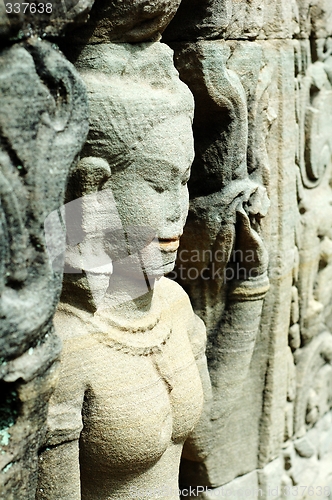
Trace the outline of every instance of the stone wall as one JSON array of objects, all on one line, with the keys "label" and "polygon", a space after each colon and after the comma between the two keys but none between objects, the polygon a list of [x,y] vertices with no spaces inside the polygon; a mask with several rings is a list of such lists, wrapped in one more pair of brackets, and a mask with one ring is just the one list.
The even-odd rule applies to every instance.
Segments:
[{"label": "stone wall", "polygon": [[[70,438],[54,438],[47,423],[48,401],[57,384],[61,343],[54,330],[52,319],[60,297],[65,244],[64,229],[58,221],[46,230],[45,219],[69,201],[100,190],[101,183],[125,163],[148,157],[158,173],[160,159],[177,162],[188,133],[178,114],[191,114],[191,100],[180,80],[188,86],[196,102],[193,126],[195,157],[188,186],[190,197],[189,213],[174,270],[167,275],[187,291],[196,314],[205,322],[207,333],[207,357],[212,391],[201,421],[185,445],[180,471],[181,489],[197,488],[192,498],[315,498],[328,497],[332,484],[332,115],[332,5],[330,0],[140,0],[132,1],[80,0],[68,2],[39,3],[41,12],[22,2],[0,4],[0,236],[0,333],[1,351],[0,460],[1,464],[0,499],[32,499],[36,496],[38,456],[42,473],[37,499],[81,498],[77,489],[66,496],[57,489],[66,473],[60,461],[48,479],[44,470],[54,465],[50,450],[67,442]],[[72,259],[66,273],[62,302],[77,305],[76,297],[84,297],[78,308],[96,310],[100,300],[100,284],[106,277],[82,266],[80,278],[75,277]],[[154,211],[168,211],[178,201],[170,198]],[[126,193],[127,185],[114,181],[113,193]],[[125,214],[120,212],[121,222],[131,215],[129,203]],[[116,239],[122,238],[119,222]],[[113,116],[121,117],[115,127]],[[174,64],[168,45],[174,52]]]},{"label": "stone wall", "polygon": [[[196,156],[191,183],[192,202],[187,232],[185,261],[182,282],[191,297],[195,310],[207,324],[211,348],[208,352],[211,370],[215,355],[214,335],[223,334],[216,312],[216,283],[209,281],[188,279],[188,256],[198,245],[191,235],[199,223],[204,225],[202,249],[210,250],[216,238],[206,215],[196,209],[197,198],[206,199],[218,188],[214,178],[218,163],[220,175],[228,178],[229,190],[232,183],[228,170],[235,170],[234,160],[242,145],[249,176],[266,187],[271,204],[267,215],[260,225],[268,249],[270,289],[264,301],[259,333],[248,372],[230,418],[214,423],[217,439],[209,456],[194,470],[191,463],[184,465],[183,484],[201,484],[215,488],[225,485],[239,496],[247,488],[259,492],[255,497],[270,498],[272,488],[277,488],[280,498],[287,497],[288,490],[302,498],[319,497],[321,492],[316,486],[331,487],[332,467],[327,435],[330,404],[330,319],[331,287],[329,278],[331,231],[330,217],[331,175],[330,112],[331,80],[328,69],[331,59],[331,6],[326,2],[195,2],[183,1],[164,37],[175,51],[175,65],[195,96],[196,112],[194,126]],[[230,92],[224,81],[226,71],[232,75],[233,92],[241,85],[246,96],[241,118],[225,102]],[[203,494],[201,498],[214,498],[223,493],[219,488],[215,493]],[[241,142],[241,133],[247,116],[248,130]],[[209,108],[211,98],[219,107]],[[215,127],[211,135],[211,121]],[[223,142],[222,151],[217,141]]]},{"label": "stone wall", "polygon": [[[0,5],[0,92],[1,96],[0,115],[0,189],[1,193],[0,216],[0,318],[1,360],[0,377],[1,383],[0,426],[1,465],[0,496],[3,500],[34,499],[37,482],[37,466],[38,450],[42,446],[48,401],[55,383],[56,364],[61,348],[61,343],[54,331],[52,319],[61,291],[62,272],[54,272],[50,265],[44,231],[44,222],[48,214],[63,204],[67,178],[71,166],[82,147],[88,130],[88,105],[84,84],[73,67],[54,44],[46,40],[48,34],[57,35],[64,26],[74,21],[77,14],[87,9],[78,2],[65,14],[60,2],[51,4],[52,14],[43,14],[32,12],[23,15],[24,3]],[[59,240],[59,229],[53,228],[54,240]],[[15,9],[17,14],[6,13]]]}]

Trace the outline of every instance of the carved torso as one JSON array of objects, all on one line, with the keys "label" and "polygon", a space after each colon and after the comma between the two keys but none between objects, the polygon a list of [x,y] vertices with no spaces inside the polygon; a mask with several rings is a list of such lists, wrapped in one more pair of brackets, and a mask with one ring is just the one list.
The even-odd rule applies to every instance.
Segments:
[{"label": "carved torso", "polygon": [[117,326],[107,320],[107,312],[94,316],[64,304],[57,314],[56,322],[57,330],[64,340],[64,352],[62,360],[62,369],[58,388],[52,399],[49,418],[49,432],[50,443],[80,438],[80,458],[82,499],[96,499],[145,498],[164,498],[177,499],[177,474],[183,443],[200,418],[203,401],[202,387],[195,359],[204,353],[204,325],[194,314],[187,296],[177,284],[162,277],[155,290],[154,310],[130,331],[125,331],[124,326]]}]

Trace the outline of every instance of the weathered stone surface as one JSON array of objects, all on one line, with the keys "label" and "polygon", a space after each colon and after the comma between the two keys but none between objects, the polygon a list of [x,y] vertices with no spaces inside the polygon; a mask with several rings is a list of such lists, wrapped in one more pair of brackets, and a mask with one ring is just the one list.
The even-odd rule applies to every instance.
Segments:
[{"label": "weathered stone surface", "polygon": [[[231,53],[224,52],[224,62],[213,63],[209,74],[206,68],[213,49],[202,51],[201,46],[220,46],[221,41],[178,44],[173,44],[181,77],[189,84],[195,96],[196,106],[194,126],[196,155],[190,184],[192,197],[191,210],[183,240],[186,251],[181,265],[199,267],[199,273],[211,264],[211,255],[230,244],[231,237],[222,239],[213,248],[218,222],[225,230],[228,214],[226,210],[220,215],[209,197],[211,192],[225,189],[218,177],[218,165],[222,165],[223,181],[229,190],[234,180],[229,173],[237,165],[247,165],[249,175],[262,182],[267,179],[271,200],[271,226],[263,222],[270,258],[269,276],[271,288],[264,305],[261,323],[262,332],[271,331],[268,343],[268,367],[265,373],[263,412],[257,437],[253,438],[254,413],[248,418],[248,407],[254,408],[254,403],[248,401],[248,391],[259,391],[258,377],[254,390],[250,385],[232,411],[232,420],[226,423],[225,431],[218,433],[213,450],[202,463],[193,465],[186,460],[183,465],[183,480],[185,484],[220,485],[233,478],[235,469],[238,475],[251,470],[255,461],[248,450],[259,445],[259,461],[254,464],[267,470],[270,461],[280,455],[283,439],[310,439],[303,437],[329,411],[331,403],[331,333],[327,331],[331,324],[330,210],[331,206],[330,83],[330,54],[328,42],[316,39],[310,45],[308,41],[266,42],[249,43],[250,51],[245,42],[227,42]],[[208,274],[193,279],[186,270],[181,273],[180,281],[188,291],[197,312],[204,318],[209,332],[223,328],[219,318],[229,300],[228,291],[221,285],[213,287]],[[275,487],[303,484],[308,473],[308,484],[317,485],[319,477],[324,485],[329,482],[326,466],[328,456],[320,462],[314,452],[302,447],[297,455],[297,465],[293,477],[281,472]],[[231,101],[223,65],[236,71],[246,92],[250,133],[245,132],[245,118],[237,125],[236,107],[228,119],[227,112]],[[264,357],[255,357],[254,351],[249,376],[255,384],[255,371],[264,366]],[[218,116],[215,104],[218,82],[226,101]],[[188,250],[199,249],[199,254],[205,256],[196,264],[190,263]],[[222,345],[213,343],[208,351],[210,363]],[[225,251],[217,269],[227,267],[230,253]],[[218,394],[226,394],[220,377]],[[224,395],[219,402],[227,408],[228,400]],[[230,378],[233,384],[241,378],[234,373]],[[259,337],[256,354],[265,342]],[[243,430],[244,436],[239,447],[237,439]],[[214,367],[211,363],[210,372],[214,381]],[[296,78],[295,92],[293,86],[294,66]],[[294,356],[287,346],[287,334]],[[264,111],[258,112],[257,101]],[[293,210],[299,201],[299,212]],[[259,81],[256,92],[253,82]],[[208,81],[207,90],[201,82]],[[278,212],[278,224],[273,223]],[[265,124],[259,117],[266,116]],[[232,204],[225,202],[229,211]],[[231,395],[236,394],[232,384]],[[314,448],[318,444],[311,438]],[[241,465],[237,458],[241,453]],[[235,339],[233,328],[233,349]]]},{"label": "weathered stone surface", "polygon": [[87,128],[87,116],[86,95],[82,84],[71,64],[57,51],[36,39],[1,51],[0,62],[2,66],[1,79],[1,104],[0,118],[1,122],[2,190],[2,232],[10,238],[1,240],[2,265],[1,288],[1,352],[4,361],[24,352],[40,340],[40,326],[47,326],[54,312],[61,283],[61,274],[54,276],[49,264],[43,232],[43,224],[48,214],[57,208],[63,199],[66,179],[69,169],[82,144]]},{"label": "weathered stone surface", "polygon": [[257,470],[237,478],[221,487],[203,494],[202,499],[211,500],[224,497],[234,499],[245,497],[249,498],[254,499],[260,498],[261,496],[259,489]]},{"label": "weathered stone surface", "polygon": [[0,336],[1,354],[0,377],[2,399],[0,408],[1,484],[1,499],[33,499],[35,494],[37,468],[37,452],[43,434],[48,400],[54,385],[55,367],[53,363],[60,350],[60,342],[54,334],[52,319],[61,289],[62,272],[54,273],[48,257],[44,231],[44,221],[50,211],[56,210],[63,202],[66,180],[70,167],[81,147],[87,132],[87,102],[83,83],[72,66],[59,51],[53,49],[50,44],[33,38],[26,42],[3,49],[0,55],[0,89],[1,97],[0,120],[0,192],[1,196],[0,215],[0,248],[1,262],[0,285]]},{"label": "weathered stone surface", "polygon": [[[291,495],[301,494],[301,498],[307,499],[312,498],[318,499],[321,496],[328,496],[332,486],[331,461],[332,457],[331,450],[331,411],[322,418],[302,437],[292,442],[284,451],[284,460],[285,474],[279,484],[279,491],[284,491],[286,496]],[[320,448],[321,443],[324,443],[324,447]],[[287,482],[287,476],[291,482]]]},{"label": "weathered stone surface", "polygon": [[[112,206],[110,197],[107,205],[111,207],[124,197],[128,199],[127,179],[122,179],[121,172],[125,167],[138,164],[150,169],[149,180],[154,177],[159,183],[154,191],[166,191],[167,184],[158,162],[150,161],[158,154],[184,170],[183,179],[187,181],[189,174],[188,165],[192,163],[193,153],[191,123],[188,117],[192,114],[193,104],[187,89],[179,79],[173,64],[171,51],[167,46],[159,44],[150,44],[133,46],[128,44],[99,44],[86,47],[76,62],[77,67],[81,73],[87,85],[91,111],[90,124],[90,133],[82,154],[82,159],[78,167],[77,176],[73,183],[82,183],[86,186],[90,179],[95,182],[93,172],[97,172],[102,182],[103,177],[107,180],[115,199]],[[137,229],[148,231],[149,242],[158,237],[166,239],[180,235],[185,219],[178,220],[183,204],[179,202],[177,193],[173,193],[169,202],[172,207],[173,229],[158,229],[158,225],[163,221],[165,208],[156,195],[154,206],[154,217],[137,223],[126,220],[134,215],[131,209],[130,201],[123,202],[124,207],[120,214],[116,213],[130,228],[129,235],[133,247],[145,246],[147,241],[139,242],[142,237]],[[122,258],[128,254],[119,250],[121,236],[126,249],[128,237],[124,238],[121,221],[114,219],[106,229],[110,231],[119,230],[112,258]],[[84,280],[69,277],[65,281],[64,291],[73,298],[71,286],[77,286],[70,282],[74,280],[78,287],[85,287]],[[118,185],[114,186],[109,170],[119,178]],[[137,197],[136,189],[132,188],[129,199]],[[71,196],[78,197],[82,195],[77,188]],[[104,164],[100,164],[101,143],[104,151],[102,157]],[[145,98],[147,85],[150,90],[149,99]],[[136,266],[128,260],[122,264]],[[165,266],[168,258],[163,257]],[[167,272],[173,268],[172,262],[169,268]],[[144,283],[144,294],[147,289]],[[162,135],[164,140],[160,142]]]},{"label": "weathered stone surface", "polygon": [[22,0],[8,2],[5,0],[0,6],[0,38],[8,38],[12,36],[14,40],[18,40],[31,37],[35,35],[44,38],[58,36],[74,25],[79,25],[83,23],[87,20],[89,12],[93,4],[93,0],[70,0],[66,3],[59,0],[48,2],[45,0],[33,2],[25,2]]},{"label": "weathered stone surface", "polygon": [[22,13],[7,15],[5,3],[0,3],[0,39],[7,38],[16,33],[23,24],[23,13]]},{"label": "weathered stone surface", "polygon": [[328,332],[324,332],[316,337],[305,347],[296,351],[295,358],[298,382],[297,392],[295,406],[295,418],[294,422],[295,426],[295,434],[300,436],[309,428],[314,424],[330,409],[331,393],[330,382],[332,374],[332,335]]},{"label": "weathered stone surface", "polygon": [[181,0],[135,0],[134,2],[130,0],[97,0],[91,12],[89,22],[74,32],[74,40],[84,43],[128,42],[133,43],[158,40],[162,33],[173,17],[179,5]]},{"label": "weathered stone surface", "polygon": [[297,452],[300,456],[305,458],[309,458],[314,454],[316,450],[314,446],[308,438],[304,437],[303,437],[294,441],[294,446]]},{"label": "weathered stone surface", "polygon": [[265,500],[267,500],[272,497],[276,498],[280,498],[281,487],[280,487],[284,471],[283,466],[282,458],[278,458],[272,461],[267,465],[265,466],[263,470],[258,471],[258,477],[259,483],[260,493],[259,497]]},{"label": "weathered stone surface", "polygon": [[[300,23],[300,29],[299,38],[307,38],[310,36],[314,38],[325,38],[331,36],[332,30],[332,8],[331,3],[327,0],[316,0],[312,1],[304,0],[297,0],[298,6],[298,12]],[[326,40],[327,44],[328,40]]]},{"label": "weathered stone surface", "polygon": [[311,36],[324,39],[331,36],[332,24],[332,8],[329,0],[293,0],[289,1],[283,0],[272,1],[268,0],[256,0],[252,1],[240,0],[183,0],[175,17],[164,36],[165,41],[173,41],[203,39],[246,39],[250,40],[257,39],[278,39],[303,38],[307,39]]},{"label": "weathered stone surface", "polygon": [[184,488],[181,489],[182,497],[195,498],[202,500],[215,500],[219,498],[228,498],[232,500],[236,500],[242,498],[251,498],[252,500],[256,500],[262,497],[262,490],[259,489],[257,470],[237,478],[230,482],[218,488],[213,489],[209,489],[205,487],[200,487],[191,491]]}]

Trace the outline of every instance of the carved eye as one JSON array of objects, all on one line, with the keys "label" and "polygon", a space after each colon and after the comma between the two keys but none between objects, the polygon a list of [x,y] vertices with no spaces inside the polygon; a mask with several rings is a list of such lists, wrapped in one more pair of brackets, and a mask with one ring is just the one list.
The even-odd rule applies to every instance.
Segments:
[{"label": "carved eye", "polygon": [[184,171],[184,175],[183,178],[181,182],[181,183],[184,187],[188,182],[190,178],[191,169],[187,169],[185,173]]},{"label": "carved eye", "polygon": [[155,180],[149,179],[145,179],[157,193],[162,194],[165,190],[166,189],[162,186],[157,184]]}]

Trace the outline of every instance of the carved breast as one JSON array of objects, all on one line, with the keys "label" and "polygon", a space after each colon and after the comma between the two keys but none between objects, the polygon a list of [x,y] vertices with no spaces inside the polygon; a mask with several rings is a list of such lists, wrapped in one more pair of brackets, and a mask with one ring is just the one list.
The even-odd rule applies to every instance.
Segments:
[{"label": "carved breast", "polygon": [[149,490],[143,493],[144,488],[153,488],[154,495],[159,485],[167,483],[172,491],[171,498],[178,499],[177,481],[182,445],[199,420],[203,404],[203,390],[195,358],[204,352],[205,333],[201,323],[199,328],[187,296],[178,285],[163,278],[155,291],[157,308],[149,316],[146,324],[133,327],[132,323],[127,327],[115,326],[108,312],[94,315],[64,303],[60,308],[55,319],[56,328],[64,342],[61,373],[58,386],[51,400],[48,421],[48,441],[52,446],[79,438],[81,490],[82,499],[126,499],[130,497],[128,488],[136,488],[134,498],[154,498]]},{"label": "carved breast", "polygon": [[163,454],[171,443],[183,443],[198,421],[202,409],[203,397],[200,379],[187,334],[181,327],[172,331],[169,337],[160,351],[146,355],[137,355],[99,343],[94,348],[89,361],[90,380],[83,406],[83,428],[80,441],[81,466],[96,469],[122,470],[127,473],[144,469],[156,462]]}]

